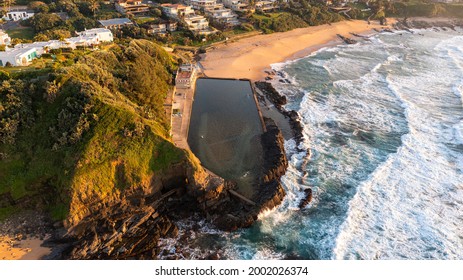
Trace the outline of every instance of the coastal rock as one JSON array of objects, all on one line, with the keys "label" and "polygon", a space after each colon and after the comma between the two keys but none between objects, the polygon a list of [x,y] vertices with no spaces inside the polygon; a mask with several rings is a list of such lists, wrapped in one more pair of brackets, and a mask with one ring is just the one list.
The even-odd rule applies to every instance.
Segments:
[{"label": "coastal rock", "polygon": [[263,182],[267,183],[271,181],[277,180],[285,174],[288,164],[284,148],[284,139],[282,133],[276,125],[273,120],[266,118],[265,120],[267,132],[263,133],[261,137],[261,141],[264,153],[264,165]]},{"label": "coastal rock", "polygon": [[304,190],[305,196],[301,201],[299,204],[299,208],[302,209],[304,208],[312,201],[313,193],[311,188],[309,188]]},{"label": "coastal rock", "polygon": [[287,102],[286,97],[282,95],[275,89],[271,83],[265,82],[256,82],[255,84],[257,88],[263,92],[266,96],[274,105],[285,117],[289,118],[289,122],[294,138],[298,147],[303,141],[303,128],[299,118],[298,112],[294,111],[288,111],[283,107]]},{"label": "coastal rock", "polygon": [[235,197],[230,197],[230,201],[226,204],[222,204],[222,208],[217,208],[221,211],[213,213],[214,217],[213,223],[220,229],[227,231],[233,231],[242,228],[251,226],[256,221],[259,214],[263,211],[268,209],[272,209],[280,204],[286,194],[280,182],[280,178],[285,174],[288,164],[284,148],[284,139],[282,133],[272,119],[264,119],[266,126],[266,132],[262,134],[261,139],[264,157],[263,171],[255,190],[255,195],[250,199],[254,204],[243,202],[243,200]]},{"label": "coastal rock", "polygon": [[336,35],[345,43],[348,44],[353,44],[357,43],[357,41],[353,39],[348,38],[339,34]]},{"label": "coastal rock", "polygon": [[284,106],[287,102],[287,100],[285,96],[280,95],[278,91],[272,86],[272,84],[265,82],[255,82],[256,87],[266,94],[267,98],[276,106],[278,110],[283,110],[282,106]]}]

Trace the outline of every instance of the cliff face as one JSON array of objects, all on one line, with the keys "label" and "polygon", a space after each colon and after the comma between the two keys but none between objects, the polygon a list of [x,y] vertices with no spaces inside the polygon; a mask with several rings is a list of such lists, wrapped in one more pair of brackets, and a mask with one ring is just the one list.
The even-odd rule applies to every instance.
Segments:
[{"label": "cliff face", "polygon": [[177,164],[152,180],[153,185],[148,188],[132,188],[121,194],[117,200],[107,201],[96,206],[90,211],[88,215],[70,227],[65,235],[56,239],[69,243],[69,249],[63,252],[60,258],[81,259],[155,259],[158,253],[157,245],[160,238],[176,237],[178,230],[171,216],[186,215],[212,208],[211,202],[217,203],[228,194],[224,191],[224,183],[223,179],[213,176],[201,168],[194,165],[193,161],[185,160],[184,162]]}]

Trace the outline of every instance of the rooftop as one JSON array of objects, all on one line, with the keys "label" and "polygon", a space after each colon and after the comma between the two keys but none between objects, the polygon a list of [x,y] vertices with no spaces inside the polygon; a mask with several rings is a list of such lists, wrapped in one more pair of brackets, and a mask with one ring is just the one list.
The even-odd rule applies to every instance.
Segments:
[{"label": "rooftop", "polygon": [[95,28],[91,29],[85,30],[81,32],[77,32],[78,35],[86,35],[91,33],[92,34],[102,33],[111,32],[109,29],[105,28]]},{"label": "rooftop", "polygon": [[26,53],[30,51],[35,51],[37,50],[33,47],[31,48],[15,48],[9,49],[3,52],[0,52],[0,55],[7,56],[7,55],[9,56],[13,55],[14,56],[20,55]]},{"label": "rooftop", "polygon": [[176,8],[184,8],[188,7],[182,4],[173,4],[168,3],[160,5],[163,7]]},{"label": "rooftop", "polygon": [[191,77],[192,73],[191,71],[180,71],[177,75],[177,79],[189,79]]},{"label": "rooftop", "polygon": [[127,18],[113,18],[115,19],[103,20],[99,20],[99,21],[102,25],[106,27],[106,26],[119,25],[128,24],[132,24],[132,22]]}]

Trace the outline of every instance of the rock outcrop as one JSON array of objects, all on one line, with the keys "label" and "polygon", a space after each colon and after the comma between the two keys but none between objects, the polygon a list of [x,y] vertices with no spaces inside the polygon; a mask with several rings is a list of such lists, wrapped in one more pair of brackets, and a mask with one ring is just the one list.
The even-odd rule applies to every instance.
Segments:
[{"label": "rock outcrop", "polygon": [[259,82],[255,82],[256,87],[266,94],[266,97],[274,104],[276,108],[280,111],[284,110],[283,106],[287,103],[287,100],[285,96],[279,94],[279,92],[273,87],[271,83],[265,82],[261,82],[257,81]]},{"label": "rock outcrop", "polygon": [[265,94],[265,95],[283,115],[289,119],[289,123],[295,140],[298,147],[303,140],[303,128],[299,116],[297,112],[293,110],[288,112],[283,106],[287,103],[286,97],[282,95],[275,89],[271,83],[265,82],[256,82],[255,84],[257,88]]},{"label": "rock outcrop", "polygon": [[348,44],[353,44],[357,43],[357,41],[353,39],[343,36],[339,34],[336,35],[345,43]]},{"label": "rock outcrop", "polygon": [[242,203],[234,199],[231,201],[229,214],[216,217],[215,223],[220,228],[224,230],[235,230],[239,228],[251,226],[256,220],[258,216],[262,211],[276,207],[280,204],[286,194],[280,182],[280,178],[285,174],[288,164],[284,148],[284,139],[280,130],[273,121],[269,119],[265,119],[266,128],[266,132],[262,134],[261,139],[264,157],[263,171],[255,190],[255,194],[251,199],[255,204],[253,205]]},{"label": "rock outcrop", "polygon": [[248,199],[238,194],[235,183],[224,179],[203,168],[194,156],[190,154],[181,161],[143,181],[145,185],[131,186],[120,190],[107,197],[98,196],[92,192],[79,194],[73,197],[72,208],[68,219],[64,225],[65,231],[55,235],[49,243],[63,244],[61,252],[56,253],[55,258],[74,259],[155,259],[161,251],[157,242],[162,238],[177,237],[178,230],[175,224],[176,220],[191,217],[193,213],[197,213],[221,230],[230,231],[251,226],[256,220],[261,211],[275,207],[284,199],[285,192],[280,183],[280,177],[284,175],[288,164],[284,149],[284,140],[281,132],[272,120],[266,119],[266,131],[261,138],[264,155],[264,162],[261,175],[256,183],[256,195]]},{"label": "rock outcrop", "polygon": [[311,188],[308,188],[304,190],[305,196],[300,202],[299,204],[299,208],[302,209],[306,207],[312,200],[313,195],[312,190]]}]

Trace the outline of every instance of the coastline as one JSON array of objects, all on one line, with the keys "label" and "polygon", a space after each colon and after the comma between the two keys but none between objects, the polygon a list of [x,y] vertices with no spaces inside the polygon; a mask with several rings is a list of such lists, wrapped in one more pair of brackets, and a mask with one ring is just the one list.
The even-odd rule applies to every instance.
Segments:
[{"label": "coastline", "polygon": [[51,249],[47,247],[43,247],[44,240],[37,238],[28,238],[21,240],[16,239],[18,238],[13,238],[6,236],[0,236],[0,260],[39,260],[51,253]]},{"label": "coastline", "polygon": [[336,23],[297,29],[288,32],[267,34],[242,39],[238,41],[219,46],[202,55],[200,62],[203,67],[205,75],[209,77],[242,78],[247,78],[254,81],[264,79],[266,75],[265,70],[271,70],[271,64],[278,63],[304,57],[322,48],[336,45],[343,42],[336,36],[339,34],[343,36],[351,37],[351,32],[356,33],[367,34],[377,29],[389,27],[396,21],[390,18],[388,26],[383,26],[373,22],[370,24],[362,20],[342,21]]}]

